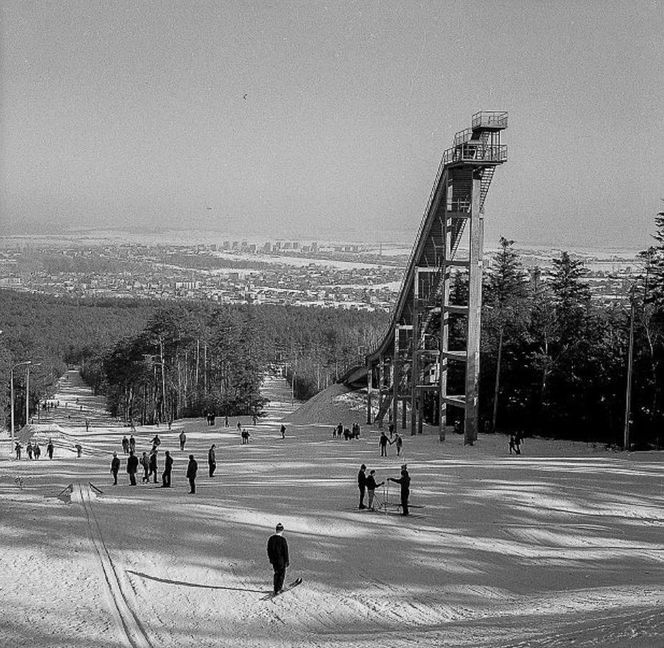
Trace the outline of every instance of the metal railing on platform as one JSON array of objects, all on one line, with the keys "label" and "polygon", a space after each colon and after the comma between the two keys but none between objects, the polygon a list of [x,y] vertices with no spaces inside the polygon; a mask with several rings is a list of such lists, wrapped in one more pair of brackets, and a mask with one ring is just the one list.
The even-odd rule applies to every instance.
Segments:
[{"label": "metal railing on platform", "polygon": [[481,128],[501,128],[499,129],[507,128],[508,113],[504,111],[481,111],[474,114],[472,118],[472,129]]},{"label": "metal railing on platform", "polygon": [[459,162],[492,162],[499,163],[507,160],[507,145],[489,145],[473,144],[464,144],[445,150],[443,157],[443,162],[445,165]]}]

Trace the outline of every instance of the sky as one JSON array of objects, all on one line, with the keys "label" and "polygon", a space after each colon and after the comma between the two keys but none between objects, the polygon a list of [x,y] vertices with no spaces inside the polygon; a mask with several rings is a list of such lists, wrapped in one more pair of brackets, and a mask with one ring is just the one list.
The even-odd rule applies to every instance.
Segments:
[{"label": "sky", "polygon": [[498,168],[485,205],[485,240],[490,244],[503,235],[522,244],[642,248],[649,245],[655,216],[664,206],[664,0],[599,0],[317,1],[50,1],[4,0],[0,5],[0,232],[54,232],[83,227],[131,227],[201,229],[284,237],[386,240],[415,237],[443,152],[478,110],[508,110],[509,126],[502,136],[509,149],[509,161]]}]

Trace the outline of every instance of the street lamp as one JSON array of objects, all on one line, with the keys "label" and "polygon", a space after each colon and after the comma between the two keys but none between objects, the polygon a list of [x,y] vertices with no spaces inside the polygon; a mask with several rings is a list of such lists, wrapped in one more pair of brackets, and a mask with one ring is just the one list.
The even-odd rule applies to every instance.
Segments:
[{"label": "street lamp", "polygon": [[[14,432],[15,428],[14,396],[14,371],[18,366],[29,365],[33,363],[30,361],[23,361],[12,366],[10,370],[10,387],[11,409],[11,435],[12,449],[15,442]],[[27,399],[27,393],[26,395],[26,401]],[[26,425],[28,420],[26,419]]]},{"label": "street lamp", "polygon": [[25,424],[28,425],[30,419],[29,416],[29,386],[30,370],[30,366],[41,366],[41,363],[37,363],[35,364],[29,361],[27,362],[26,379],[26,413]]}]

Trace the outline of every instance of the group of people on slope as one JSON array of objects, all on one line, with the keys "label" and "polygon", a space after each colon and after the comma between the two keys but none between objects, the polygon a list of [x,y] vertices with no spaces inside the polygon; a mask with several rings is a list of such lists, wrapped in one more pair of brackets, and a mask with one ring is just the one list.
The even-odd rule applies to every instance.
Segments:
[{"label": "group of people on slope", "polygon": [[352,429],[345,428],[342,423],[340,423],[332,429],[332,438],[344,438],[344,440],[355,439],[359,439],[361,430],[359,423],[356,422],[352,424]]},{"label": "group of people on slope", "polygon": [[[144,471],[141,483],[149,483],[152,476],[155,484],[158,480],[158,451],[161,441],[156,434],[152,441],[152,448],[149,454],[145,450],[139,459],[134,450],[129,448],[126,469],[131,487],[137,485],[136,476],[140,464]],[[165,450],[164,470],[161,475],[162,483],[161,487],[166,488],[172,487],[172,474],[174,461],[170,451]],[[196,494],[196,479],[198,471],[198,463],[195,459],[193,454],[190,454],[187,466],[186,475],[190,487],[189,494]],[[216,467],[216,444],[212,444],[208,451],[208,462],[209,476],[213,478]],[[118,453],[114,452],[112,457],[110,470],[114,480],[113,485],[117,485],[117,479],[121,464]],[[180,449],[184,450],[186,439],[182,439],[184,432],[180,436]]]},{"label": "group of people on slope", "polygon": [[[367,476],[366,471],[366,465],[362,464],[357,476],[358,486],[360,493],[359,509],[365,509],[374,510],[374,505],[375,489],[386,482],[376,483],[375,470],[371,470]],[[408,503],[410,488],[410,478],[407,469],[407,464],[401,465],[401,474],[399,478],[388,477],[386,481],[391,481],[400,484],[401,490],[401,501],[402,515],[409,515]],[[368,506],[365,506],[364,502],[365,494],[368,494]]]},{"label": "group of people on slope", "polygon": [[[25,448],[29,459],[32,460],[38,460],[41,455],[41,449],[38,442],[36,441],[29,440]],[[16,440],[14,448],[15,455],[17,460],[21,460],[23,446]],[[49,459],[53,459],[54,446],[51,438],[49,440],[46,449]]]}]

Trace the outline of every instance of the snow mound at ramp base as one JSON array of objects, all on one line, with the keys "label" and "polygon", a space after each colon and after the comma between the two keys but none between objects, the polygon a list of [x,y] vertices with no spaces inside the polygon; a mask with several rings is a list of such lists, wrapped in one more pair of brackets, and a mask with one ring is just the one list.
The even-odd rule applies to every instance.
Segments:
[{"label": "snow mound at ramp base", "polygon": [[366,419],[366,390],[353,390],[342,384],[336,383],[322,391],[310,399],[283,420],[296,424],[324,424],[335,425],[342,423],[345,427],[349,427],[356,422],[363,424]]}]

